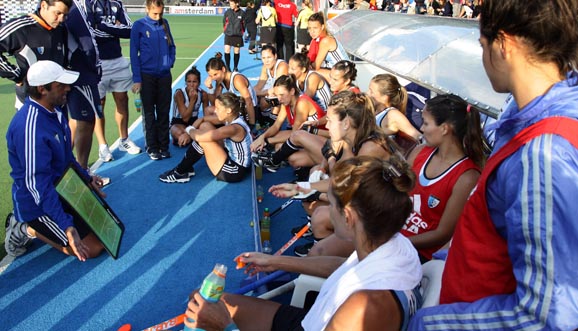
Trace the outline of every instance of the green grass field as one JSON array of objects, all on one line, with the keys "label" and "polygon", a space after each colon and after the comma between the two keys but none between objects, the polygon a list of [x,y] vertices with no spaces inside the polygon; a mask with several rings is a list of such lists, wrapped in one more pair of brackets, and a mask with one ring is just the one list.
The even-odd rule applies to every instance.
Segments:
[{"label": "green grass field", "polygon": [[[219,35],[222,31],[222,18],[217,16],[167,16],[177,49],[177,59],[172,71],[173,79],[177,78]],[[0,249],[0,258],[5,257],[4,245],[5,229],[3,224],[5,217],[12,209],[11,191],[12,183],[8,161],[5,138],[0,146],[0,219],[2,223],[0,227],[0,238],[2,245]],[[14,112],[14,91],[12,82],[5,79],[0,79],[0,102],[3,106],[0,115],[0,134],[5,137],[7,129]],[[110,95],[105,108],[106,128],[106,137],[110,146],[118,139],[118,132],[114,118],[114,103]],[[94,137],[90,158],[90,165],[98,159],[98,145]],[[131,93],[129,93],[130,100],[130,118],[129,125],[141,115],[134,110]],[[128,57],[129,51],[129,40],[122,42],[124,55]],[[133,22],[142,16],[130,15]],[[202,74],[204,74],[204,64],[198,67]]]}]

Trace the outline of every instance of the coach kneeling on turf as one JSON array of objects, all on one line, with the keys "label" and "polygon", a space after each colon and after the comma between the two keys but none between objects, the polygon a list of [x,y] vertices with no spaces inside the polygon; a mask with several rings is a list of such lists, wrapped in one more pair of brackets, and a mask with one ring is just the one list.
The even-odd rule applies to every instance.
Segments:
[{"label": "coach kneeling on turf", "polygon": [[98,256],[103,250],[102,244],[84,223],[72,216],[60,199],[55,187],[56,183],[70,165],[78,168],[100,195],[105,196],[99,188],[99,177],[92,177],[82,169],[73,156],[71,144],[71,135],[67,119],[60,106],[66,103],[66,96],[71,84],[77,80],[80,73],[63,69],[59,64],[51,61],[39,61],[30,67],[27,74],[26,85],[28,97],[20,110],[16,113],[9,126],[6,137],[8,148],[9,162],[12,169],[11,176],[14,180],[12,191],[14,214],[9,214],[6,223],[6,231],[5,248],[8,254],[15,257],[24,254],[32,238],[36,237],[68,255],[75,256],[81,261]]}]

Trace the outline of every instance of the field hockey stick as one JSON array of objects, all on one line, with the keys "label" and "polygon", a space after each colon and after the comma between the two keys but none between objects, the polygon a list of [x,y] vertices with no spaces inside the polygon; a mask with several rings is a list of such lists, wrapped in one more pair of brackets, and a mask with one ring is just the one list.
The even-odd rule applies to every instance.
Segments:
[{"label": "field hockey stick", "polygon": [[285,209],[295,201],[297,199],[292,198],[288,200],[279,207],[276,209],[271,213],[270,214],[270,218],[274,217],[276,215]]},{"label": "field hockey stick", "polygon": [[277,251],[274,255],[280,255],[282,254],[299,239],[303,236],[303,235],[310,227],[310,223],[307,223],[306,225],[302,227],[298,233],[297,233]]},{"label": "field hockey stick", "polygon": [[[166,330],[184,323],[184,318],[187,316],[184,314],[182,314],[165,321],[150,327],[144,329],[143,331],[159,331]],[[132,331],[132,327],[131,324],[124,324],[116,331]]]}]

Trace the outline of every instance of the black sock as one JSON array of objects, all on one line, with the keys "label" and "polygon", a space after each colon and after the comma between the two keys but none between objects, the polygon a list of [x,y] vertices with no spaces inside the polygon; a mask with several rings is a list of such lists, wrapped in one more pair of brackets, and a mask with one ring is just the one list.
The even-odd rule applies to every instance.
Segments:
[{"label": "black sock", "polygon": [[230,53],[225,53],[225,63],[227,67],[227,68],[230,72]]},{"label": "black sock", "polygon": [[238,65],[240,58],[240,53],[238,54],[234,54],[234,69],[238,69]]},{"label": "black sock", "polygon": [[197,161],[201,159],[204,154],[204,151],[200,145],[195,141],[193,141],[187,150],[185,155],[181,161],[175,169],[180,174],[184,174],[193,170],[194,170],[193,166]]},{"label": "black sock", "polygon": [[272,161],[274,164],[278,164],[284,160],[286,160],[289,156],[302,149],[302,147],[295,146],[289,139],[284,143],[283,143],[281,147],[278,151],[273,154]]}]

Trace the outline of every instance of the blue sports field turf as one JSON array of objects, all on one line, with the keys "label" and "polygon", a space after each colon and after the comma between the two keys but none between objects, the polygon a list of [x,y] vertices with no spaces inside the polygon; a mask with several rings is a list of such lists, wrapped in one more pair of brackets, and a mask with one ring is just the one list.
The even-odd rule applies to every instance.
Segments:
[{"label": "blue sports field turf", "polygon": [[[254,180],[250,177],[240,183],[230,184],[216,181],[202,160],[195,167],[197,175],[187,184],[166,184],[158,181],[158,175],[176,165],[183,156],[185,149],[171,146],[172,159],[152,162],[145,153],[133,156],[114,150],[115,161],[102,165],[97,172],[112,179],[112,183],[106,187],[107,201],[126,227],[118,260],[114,260],[106,253],[95,259],[82,263],[74,258],[65,256],[38,241],[34,242],[30,252],[10,262],[0,276],[0,318],[2,330],[115,330],[123,324],[131,323],[134,330],[140,330],[168,319],[184,312],[186,299],[191,290],[198,286],[217,261],[229,267],[226,290],[231,291],[238,289],[245,276],[241,270],[235,270],[234,256],[244,251],[256,249],[258,241],[255,237],[256,229],[250,225],[265,205],[273,210],[285,202],[266,194],[263,203],[257,205],[254,198]],[[304,222],[302,209],[295,203],[272,220],[273,249],[279,249],[290,237],[289,229]],[[261,68],[261,61],[246,53],[246,47],[242,52],[240,70],[255,84]],[[293,179],[288,169],[275,175],[264,173],[264,180],[258,182],[266,189],[271,184]],[[204,66],[207,60],[222,48],[222,35],[198,60],[197,65],[205,77]],[[143,146],[142,128],[138,122],[131,136],[138,145]],[[182,86],[184,79],[179,77],[174,86]]]}]

